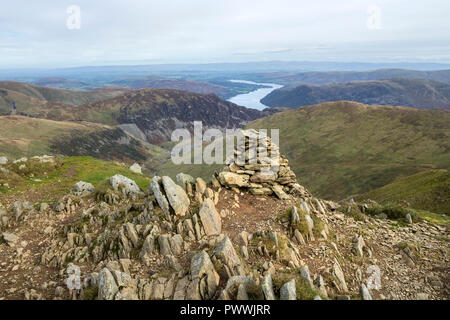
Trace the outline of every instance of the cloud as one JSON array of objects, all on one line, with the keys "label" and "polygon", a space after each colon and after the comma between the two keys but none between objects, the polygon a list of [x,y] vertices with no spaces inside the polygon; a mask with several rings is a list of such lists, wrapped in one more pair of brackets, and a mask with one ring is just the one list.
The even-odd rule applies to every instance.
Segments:
[{"label": "cloud", "polygon": [[[174,63],[263,60],[277,54],[277,59],[296,60],[315,60],[319,58],[329,60],[387,59],[391,56],[403,56],[408,60],[419,60],[422,44],[434,49],[425,57],[447,57],[448,51],[450,21],[447,16],[450,9],[450,1],[429,0],[426,7],[421,0],[344,0],[340,1],[330,0],[312,1],[306,0],[232,0],[222,1],[200,0],[175,0],[159,1],[137,0],[95,0],[44,0],[38,1],[18,0],[3,3],[0,13],[0,43],[11,50],[0,50],[0,68],[19,66],[55,67],[100,64],[112,64],[122,61],[144,60]],[[367,28],[368,7],[375,3],[380,9],[382,29],[374,31]],[[68,18],[67,7],[77,5],[81,10],[81,29],[70,30],[66,27]]]}]

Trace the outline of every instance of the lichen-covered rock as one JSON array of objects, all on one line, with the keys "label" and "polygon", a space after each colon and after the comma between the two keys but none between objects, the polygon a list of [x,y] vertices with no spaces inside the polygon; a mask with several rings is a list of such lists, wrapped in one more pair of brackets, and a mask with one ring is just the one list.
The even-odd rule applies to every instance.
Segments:
[{"label": "lichen-covered rock", "polygon": [[167,176],[162,176],[162,183],[168,200],[176,215],[180,216],[184,216],[189,208],[190,201],[186,193],[183,188],[173,182],[171,178]]},{"label": "lichen-covered rock", "polygon": [[275,300],[275,295],[273,289],[272,278],[270,273],[269,272],[262,280],[262,289],[264,296],[266,300]]},{"label": "lichen-covered rock", "polygon": [[139,187],[136,183],[136,182],[122,175],[118,174],[110,178],[110,183],[114,190],[117,191],[120,189],[125,193],[128,194],[138,194],[142,193]]},{"label": "lichen-covered rock", "polygon": [[94,186],[90,183],[79,181],[74,186],[73,194],[80,196],[83,196],[91,194],[95,192],[95,190]]},{"label": "lichen-covered rock", "polygon": [[191,278],[192,280],[187,290],[187,299],[210,299],[214,295],[217,290],[219,283],[220,278],[215,269],[208,254],[204,251],[203,251],[193,256],[191,260],[190,271]]},{"label": "lichen-covered rock", "polygon": [[283,285],[280,290],[280,300],[296,300],[296,284],[295,279],[293,279]]},{"label": "lichen-covered rock", "polygon": [[231,271],[233,275],[238,275],[244,270],[240,270],[242,264],[240,259],[235,250],[231,241],[229,237],[225,237],[216,247],[214,251],[214,255],[224,263]]},{"label": "lichen-covered rock", "polygon": [[170,219],[170,210],[169,203],[166,197],[161,190],[162,188],[160,184],[162,180],[160,176],[154,176],[150,184],[149,194],[154,194],[157,202],[159,206],[163,211],[166,217],[166,218]]},{"label": "lichen-covered rock", "polygon": [[113,275],[109,269],[105,268],[104,268],[100,271],[99,275],[98,292],[98,299],[101,300],[113,300],[116,294],[119,290],[119,289]]},{"label": "lichen-covered rock", "polygon": [[222,223],[221,218],[215,207],[214,202],[210,199],[206,198],[202,204],[199,211],[199,215],[205,231],[206,235],[211,236],[220,234],[222,229]]}]

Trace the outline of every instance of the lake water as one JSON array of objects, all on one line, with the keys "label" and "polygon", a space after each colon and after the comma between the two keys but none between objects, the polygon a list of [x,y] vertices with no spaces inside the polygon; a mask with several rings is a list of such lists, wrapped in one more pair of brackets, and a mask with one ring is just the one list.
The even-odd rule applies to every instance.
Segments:
[{"label": "lake water", "polygon": [[233,97],[227,100],[238,105],[260,110],[262,110],[268,107],[260,102],[261,98],[262,99],[270,93],[275,90],[284,87],[281,85],[270,83],[258,83],[250,81],[242,80],[230,80],[230,82],[242,83],[269,86],[269,88],[261,88],[251,92],[245,94],[241,94]]}]

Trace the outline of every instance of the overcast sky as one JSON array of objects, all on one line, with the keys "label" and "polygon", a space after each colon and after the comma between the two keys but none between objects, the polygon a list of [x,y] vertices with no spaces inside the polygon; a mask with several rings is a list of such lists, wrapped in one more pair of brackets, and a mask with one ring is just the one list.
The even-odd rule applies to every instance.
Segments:
[{"label": "overcast sky", "polygon": [[[393,62],[408,61],[450,62],[450,0],[236,0],[94,0],[34,0],[3,1],[0,13],[0,68],[23,67],[63,67],[89,65],[129,64],[138,63],[195,63],[285,60]],[[72,4],[80,8],[80,28],[71,29],[67,28],[67,20],[76,27],[76,11],[66,12]]]}]

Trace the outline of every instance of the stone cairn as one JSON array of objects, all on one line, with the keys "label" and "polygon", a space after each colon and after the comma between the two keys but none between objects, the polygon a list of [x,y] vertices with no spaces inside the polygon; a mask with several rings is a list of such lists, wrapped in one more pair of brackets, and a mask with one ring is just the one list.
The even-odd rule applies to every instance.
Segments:
[{"label": "stone cairn", "polygon": [[242,130],[236,134],[237,142],[234,151],[234,155],[226,160],[227,166],[219,173],[216,172],[213,177],[213,183],[235,190],[237,193],[241,189],[247,189],[252,195],[270,195],[274,194],[279,198],[283,200],[289,199],[289,194],[302,187],[297,182],[295,173],[290,168],[288,164],[288,159],[280,155],[278,146],[271,142],[271,138],[253,129],[250,130]]}]

